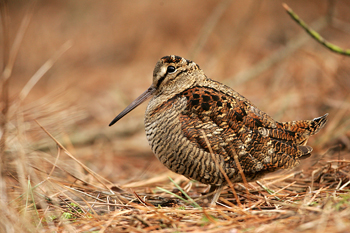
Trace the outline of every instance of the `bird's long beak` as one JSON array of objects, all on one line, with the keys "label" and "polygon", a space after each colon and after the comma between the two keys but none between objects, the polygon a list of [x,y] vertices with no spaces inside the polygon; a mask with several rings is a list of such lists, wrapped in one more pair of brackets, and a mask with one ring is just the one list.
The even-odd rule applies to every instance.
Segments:
[{"label": "bird's long beak", "polygon": [[113,119],[109,125],[110,127],[123,117],[135,108],[141,104],[152,96],[156,89],[152,86],[150,87],[136,99],[128,106],[118,115]]}]

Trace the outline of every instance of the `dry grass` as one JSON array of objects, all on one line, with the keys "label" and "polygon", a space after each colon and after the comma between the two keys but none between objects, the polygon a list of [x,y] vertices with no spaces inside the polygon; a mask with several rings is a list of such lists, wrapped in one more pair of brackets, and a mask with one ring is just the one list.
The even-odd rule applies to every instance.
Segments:
[{"label": "dry grass", "polygon": [[[1,1],[2,31],[0,52],[3,56],[1,91],[1,123],[0,232],[213,232],[347,232],[350,227],[350,79],[349,58],[331,53],[315,42],[290,19],[278,1],[210,1],[190,1],[140,2],[136,4],[127,2],[89,1],[83,3],[68,1],[39,1],[34,4],[10,1],[6,9]],[[277,120],[308,119],[329,113],[329,121],[325,129],[308,141],[314,149],[313,156],[294,170],[273,174],[255,183],[233,185],[241,205],[238,204],[231,187],[225,187],[215,208],[209,208],[210,197],[206,186],[170,172],[161,165],[151,153],[144,136],[142,121],[144,108],[137,109],[112,128],[106,127],[111,119],[150,84],[153,65],[161,56],[169,54],[192,57],[204,70],[209,77],[227,83]],[[350,5],[347,1],[315,1],[287,1],[294,11],[328,40],[344,48],[349,47]]]}]

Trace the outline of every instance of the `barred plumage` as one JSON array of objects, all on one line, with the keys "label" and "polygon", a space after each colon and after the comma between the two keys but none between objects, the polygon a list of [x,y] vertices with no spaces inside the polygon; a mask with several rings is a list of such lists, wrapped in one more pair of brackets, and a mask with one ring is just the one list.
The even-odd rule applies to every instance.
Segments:
[{"label": "barred plumage", "polygon": [[[311,120],[306,120],[286,122],[277,122],[260,110],[244,97],[229,87],[208,78],[196,63],[173,55],[161,58],[156,64],[153,75],[153,82],[150,88],[132,103],[113,120],[110,126],[147,99],[151,98],[145,114],[145,124],[146,136],[153,151],[159,160],[172,171],[203,183],[221,187],[227,183],[223,175],[215,164],[209,149],[210,145],[216,159],[232,182],[242,182],[242,178],[235,160],[236,155],[247,181],[253,181],[268,173],[281,169],[291,168],[299,164],[299,160],[310,155],[312,147],[306,145],[308,138],[318,132],[326,124],[328,114]],[[207,138],[209,145],[205,142]]]}]

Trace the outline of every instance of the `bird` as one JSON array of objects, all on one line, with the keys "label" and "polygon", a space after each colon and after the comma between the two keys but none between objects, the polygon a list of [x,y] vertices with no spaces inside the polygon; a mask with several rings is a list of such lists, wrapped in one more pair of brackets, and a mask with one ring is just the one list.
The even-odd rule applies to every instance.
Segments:
[{"label": "bird", "polygon": [[289,169],[298,165],[301,159],[310,157],[313,147],[306,145],[309,138],[320,131],[327,124],[328,114],[309,120],[303,120],[283,122],[276,121],[266,113],[260,110],[246,98],[228,86],[207,77],[202,69],[195,62],[176,55],[163,56],[156,64],[153,73],[153,80],[151,86],[113,119],[109,125],[110,127],[142,103],[150,99],[145,112],[144,120],[146,137],[153,152],[160,162],[172,171],[211,186],[211,190],[216,191],[211,204],[215,205],[224,186],[230,182],[235,183],[256,181],[265,175],[281,169]]}]

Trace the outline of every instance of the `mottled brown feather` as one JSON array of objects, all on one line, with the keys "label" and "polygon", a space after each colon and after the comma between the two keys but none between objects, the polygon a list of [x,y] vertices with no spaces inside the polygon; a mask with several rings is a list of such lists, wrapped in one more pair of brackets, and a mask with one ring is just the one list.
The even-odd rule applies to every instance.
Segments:
[{"label": "mottled brown feather", "polygon": [[[298,161],[298,157],[302,156],[302,151],[298,149],[298,145],[293,142],[296,134],[290,131],[277,128],[273,129],[265,126],[264,122],[261,117],[250,110],[250,103],[242,101],[210,88],[204,87],[193,87],[177,95],[174,98],[185,96],[187,100],[187,105],[184,111],[180,115],[181,126],[183,133],[192,143],[206,151],[209,152],[208,146],[202,136],[201,131],[205,132],[214,153],[220,154],[229,166],[237,167],[234,161],[232,149],[239,155],[240,162],[244,172],[249,176],[249,173],[264,172],[271,172],[280,168],[293,167]],[[270,133],[265,138],[260,132],[265,129]],[[270,157],[266,156],[271,149],[275,150],[275,154]],[[276,158],[281,155],[284,158]]]},{"label": "mottled brown feather", "polygon": [[[175,172],[207,184],[222,185],[227,182],[214,160],[212,155],[232,182],[243,182],[237,161],[242,169],[247,181],[252,181],[258,179],[267,173],[296,166],[300,159],[308,157],[312,151],[312,147],[306,145],[308,138],[318,132],[327,123],[327,115],[311,120],[306,120],[286,122],[277,122],[264,112],[260,110],[247,99],[229,87],[208,78],[196,63],[178,56],[171,55],[161,58],[156,65],[153,74],[153,82],[150,88],[130,105],[110,123],[114,123],[149,97],[152,97],[148,105],[145,115],[145,124],[146,136],[153,151],[157,157],[166,167]],[[214,154],[210,154],[210,146]]]}]

